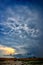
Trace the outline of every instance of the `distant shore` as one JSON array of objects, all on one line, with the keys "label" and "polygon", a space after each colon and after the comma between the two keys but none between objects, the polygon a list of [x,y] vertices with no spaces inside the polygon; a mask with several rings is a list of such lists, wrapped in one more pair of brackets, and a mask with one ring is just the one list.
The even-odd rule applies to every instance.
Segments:
[{"label": "distant shore", "polygon": [[26,61],[31,60],[37,61],[36,60],[42,61],[41,60],[43,61],[43,58],[0,58],[0,60],[4,61],[5,60],[12,60],[17,61],[15,60],[21,61],[23,61],[28,60]]}]

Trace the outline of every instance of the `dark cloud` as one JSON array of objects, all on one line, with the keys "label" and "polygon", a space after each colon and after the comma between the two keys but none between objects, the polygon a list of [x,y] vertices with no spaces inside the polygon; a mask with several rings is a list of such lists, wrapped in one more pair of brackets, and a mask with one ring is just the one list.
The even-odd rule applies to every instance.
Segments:
[{"label": "dark cloud", "polygon": [[38,0],[40,1],[34,0],[36,1],[32,0],[28,0],[30,1],[24,0],[12,0],[14,1],[10,0],[0,0],[0,45],[6,45],[6,46],[15,48],[17,51],[18,55],[14,55],[14,56],[19,57],[30,57],[34,56],[39,57],[43,57],[43,52],[42,54],[43,50],[42,51],[43,48],[43,14],[42,1]]}]

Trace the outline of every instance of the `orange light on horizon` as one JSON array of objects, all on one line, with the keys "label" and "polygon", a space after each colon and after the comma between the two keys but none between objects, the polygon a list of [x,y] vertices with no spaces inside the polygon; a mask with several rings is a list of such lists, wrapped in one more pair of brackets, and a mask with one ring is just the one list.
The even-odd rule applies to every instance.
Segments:
[{"label": "orange light on horizon", "polygon": [[6,48],[6,50],[5,51],[7,55],[14,54],[15,54],[15,50],[12,48]]},{"label": "orange light on horizon", "polygon": [[4,55],[6,55],[15,54],[16,52],[16,50],[10,47],[2,46],[0,46],[0,49]]}]

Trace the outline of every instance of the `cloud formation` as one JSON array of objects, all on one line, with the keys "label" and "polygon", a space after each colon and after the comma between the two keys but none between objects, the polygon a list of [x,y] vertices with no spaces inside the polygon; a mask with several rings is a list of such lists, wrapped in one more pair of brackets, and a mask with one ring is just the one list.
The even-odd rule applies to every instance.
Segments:
[{"label": "cloud formation", "polygon": [[[12,54],[13,54],[13,49],[12,48],[15,48],[17,53],[14,54],[26,54],[26,53],[31,53],[31,54],[38,56],[38,51],[40,52],[42,49],[41,49],[42,46],[41,43],[39,43],[40,42],[43,34],[42,33],[42,26],[40,24],[42,24],[42,20],[41,17],[42,15],[41,16],[39,10],[35,9],[33,6],[32,9],[29,6],[23,6],[23,5],[21,5],[19,6],[19,5],[15,5],[14,7],[8,7],[4,10],[4,12],[1,12],[1,21],[0,21],[0,41],[1,43],[0,44],[2,44],[2,45],[10,46],[11,48],[5,47],[5,48],[3,46],[0,46],[1,51],[0,52],[2,51],[2,55],[3,53],[6,52],[6,54],[8,54],[8,52],[9,52],[9,54],[11,54],[10,51],[7,51],[8,49],[12,49],[11,51],[12,51]],[[39,57],[42,54],[40,53]],[[38,48],[36,49],[36,48]],[[5,50],[5,49],[7,49]],[[3,51],[5,51],[3,52]],[[4,43],[3,43],[4,42]],[[41,50],[40,49],[41,49]]]},{"label": "cloud formation", "polygon": [[11,53],[11,55],[15,54],[15,49],[13,49],[13,48],[1,45],[0,46],[0,56],[3,55],[10,55]]}]

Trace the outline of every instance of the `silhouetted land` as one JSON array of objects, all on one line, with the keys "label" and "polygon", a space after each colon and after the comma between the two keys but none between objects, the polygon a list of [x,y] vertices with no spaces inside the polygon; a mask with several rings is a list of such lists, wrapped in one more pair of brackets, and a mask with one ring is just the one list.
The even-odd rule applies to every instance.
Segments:
[{"label": "silhouetted land", "polygon": [[0,65],[43,65],[43,58],[0,58]]},{"label": "silhouetted land", "polygon": [[34,61],[40,60],[38,61],[43,61],[43,58],[0,58],[0,62],[2,59],[2,61],[6,60],[10,60],[17,61],[15,60],[22,61],[22,60],[24,61],[27,60],[25,61],[30,61],[28,60],[32,61],[36,60]]}]

